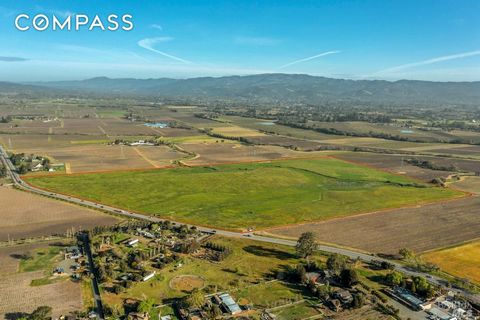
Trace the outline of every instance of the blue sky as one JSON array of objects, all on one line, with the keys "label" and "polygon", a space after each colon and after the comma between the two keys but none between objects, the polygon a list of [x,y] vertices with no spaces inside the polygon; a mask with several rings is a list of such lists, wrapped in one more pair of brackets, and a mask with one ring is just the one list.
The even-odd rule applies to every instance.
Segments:
[{"label": "blue sky", "polygon": [[[0,5],[0,81],[26,81],[82,79],[98,76],[148,78],[169,77],[181,78],[203,76],[240,75],[271,72],[302,73],[340,78],[365,79],[412,79],[442,81],[480,81],[480,1],[444,0],[393,0],[329,1],[325,0],[305,1],[243,1],[121,0],[23,1],[1,0]],[[132,31],[31,31],[21,32],[14,27],[14,19],[19,13],[65,16],[71,14],[87,14],[91,17],[97,14],[104,19],[110,14],[132,14],[135,27]]]}]

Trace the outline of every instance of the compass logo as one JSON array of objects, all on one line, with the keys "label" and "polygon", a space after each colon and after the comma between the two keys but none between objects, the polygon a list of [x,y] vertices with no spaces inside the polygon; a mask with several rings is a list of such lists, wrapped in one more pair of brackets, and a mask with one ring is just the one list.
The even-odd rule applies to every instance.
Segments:
[{"label": "compass logo", "polygon": [[134,29],[133,16],[130,14],[119,15],[113,14],[103,17],[96,15],[92,17],[85,14],[74,14],[63,17],[59,17],[56,15],[37,14],[33,16],[25,13],[21,13],[15,19],[15,26],[17,30],[22,31],[30,31],[28,30],[43,31],[49,30],[56,31],[76,31],[85,30],[92,31],[96,30],[107,31],[115,31],[119,30],[124,31],[130,31]]}]

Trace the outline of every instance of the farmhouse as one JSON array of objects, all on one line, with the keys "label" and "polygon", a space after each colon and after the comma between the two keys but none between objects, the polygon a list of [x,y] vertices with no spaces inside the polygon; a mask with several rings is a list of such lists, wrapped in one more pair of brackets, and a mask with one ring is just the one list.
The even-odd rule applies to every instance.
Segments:
[{"label": "farmhouse", "polygon": [[70,246],[72,247],[67,247],[65,250],[64,260],[72,259],[74,260],[79,258],[83,256],[82,255],[78,246]]},{"label": "farmhouse", "polygon": [[32,165],[32,167],[31,171],[34,172],[40,171],[44,169],[43,165],[40,162],[34,165]]},{"label": "farmhouse", "polygon": [[318,272],[307,272],[306,275],[307,279],[316,283],[320,281],[321,279],[321,274]]},{"label": "farmhouse", "polygon": [[154,143],[148,142],[144,140],[138,140],[138,141],[130,143],[129,145],[132,146],[142,146],[140,145],[154,146]]},{"label": "farmhouse", "polygon": [[351,293],[349,291],[342,289],[337,291],[333,293],[334,298],[335,298],[341,301],[343,305],[349,304],[353,301],[353,297]]}]

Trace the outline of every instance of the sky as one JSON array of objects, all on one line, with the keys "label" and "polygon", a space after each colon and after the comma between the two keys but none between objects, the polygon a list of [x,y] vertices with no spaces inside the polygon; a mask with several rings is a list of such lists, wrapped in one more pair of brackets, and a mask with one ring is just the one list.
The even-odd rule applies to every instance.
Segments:
[{"label": "sky", "polygon": [[[268,73],[300,73],[337,78],[398,80],[405,79],[440,81],[480,81],[480,1],[476,0],[312,0],[215,1],[159,0],[73,0],[69,1],[49,0],[0,0],[0,81],[26,82],[35,81],[77,80],[100,76],[119,78],[156,78],[167,77],[180,78]],[[86,13],[91,21],[97,14],[106,27],[109,14],[131,15],[134,27],[131,31],[118,30],[114,31],[88,30],[88,25],[79,31],[54,30],[38,31],[34,30],[20,31],[15,26],[15,18],[24,12],[31,18],[21,20],[23,26],[31,26],[33,17],[38,14],[45,14],[52,24],[53,15],[60,19]]]}]

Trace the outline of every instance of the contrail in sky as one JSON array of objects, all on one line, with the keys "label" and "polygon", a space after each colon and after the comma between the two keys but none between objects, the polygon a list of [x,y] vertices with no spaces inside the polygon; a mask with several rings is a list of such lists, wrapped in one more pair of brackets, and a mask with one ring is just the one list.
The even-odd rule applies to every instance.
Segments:
[{"label": "contrail in sky", "polygon": [[169,37],[158,37],[156,38],[146,38],[139,41],[138,40],[138,45],[143,48],[148,50],[159,54],[169,58],[183,63],[190,64],[191,62],[187,60],[181,58],[164,52],[156,49],[153,46],[158,43],[163,42],[167,42],[173,40],[173,38]]},{"label": "contrail in sky", "polygon": [[279,67],[279,69],[282,69],[299,63],[308,61],[319,58],[325,56],[333,54],[340,53],[340,51],[328,51],[316,55],[294,61],[286,64]]},{"label": "contrail in sky", "polygon": [[450,55],[432,58],[427,60],[405,64],[389,68],[376,72],[375,74],[395,72],[409,68],[415,67],[432,64],[439,62],[465,58],[468,57],[480,55],[480,50],[474,51],[461,53]]}]

